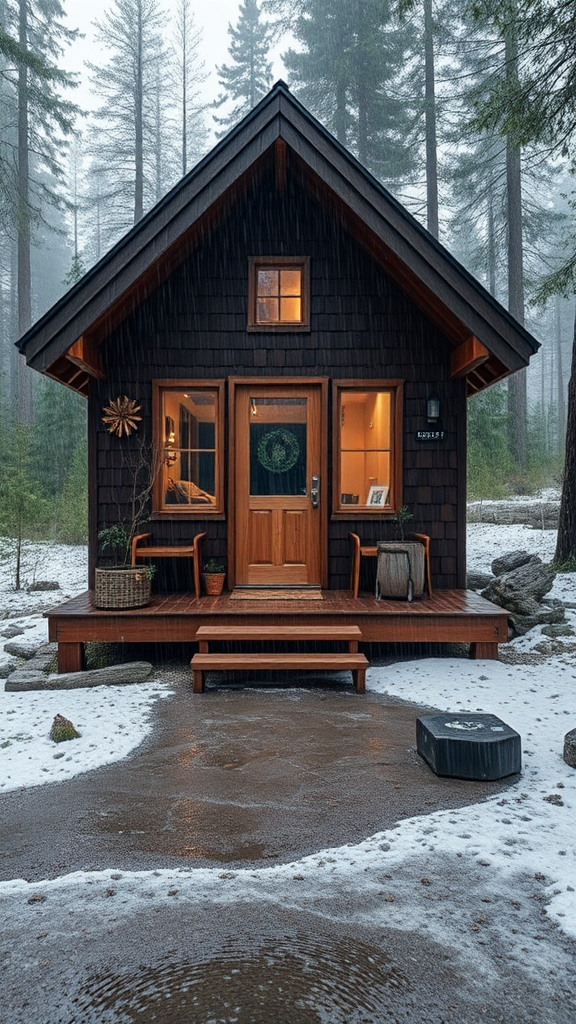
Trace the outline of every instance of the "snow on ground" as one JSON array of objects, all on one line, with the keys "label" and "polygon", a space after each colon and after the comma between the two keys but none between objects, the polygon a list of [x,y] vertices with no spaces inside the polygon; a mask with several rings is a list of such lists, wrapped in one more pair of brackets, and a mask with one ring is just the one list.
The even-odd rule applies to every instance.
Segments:
[{"label": "snow on ground", "polygon": [[[470,881],[482,872],[492,891],[520,878],[547,878],[548,912],[566,932],[576,938],[576,853],[574,843],[574,814],[576,806],[576,772],[562,760],[563,736],[576,725],[576,644],[560,638],[549,647],[538,629],[508,645],[520,663],[443,659],[424,659],[369,669],[367,689],[448,711],[495,713],[522,735],[523,773],[507,791],[470,807],[409,819],[358,844],[320,852],[293,864],[230,872],[207,869],[150,872],[78,873],[41,884],[42,891],[70,887],[86,902],[110,885],[110,876],[121,882],[126,914],[151,895],[163,896],[176,884],[183,900],[201,895],[203,899],[306,901],[318,902],[320,892],[346,895],[353,890],[359,899],[355,907],[346,910],[358,920],[374,911],[361,908],[362,900],[387,878],[392,906],[386,905],[387,925],[400,928],[450,929],[445,901],[440,912],[430,905],[426,925],[409,914],[406,898],[415,878],[440,876],[445,864],[461,865]],[[126,755],[140,743],[152,720],[154,702],[170,691],[154,682],[138,687],[138,702],[129,686],[66,693],[66,712],[78,726],[83,738],[67,743],[63,755],[47,738],[48,727],[59,708],[61,693],[0,693],[0,791],[60,780]],[[494,555],[523,548],[551,559],[556,534],[522,527],[471,524],[468,533],[469,569],[488,571]],[[54,561],[46,550],[47,567],[41,578],[58,578],[63,589],[51,598],[85,589],[82,549],[54,549]],[[45,636],[46,622],[32,613],[37,595],[30,595],[29,614],[12,617],[10,609],[21,608],[22,595],[11,594],[0,576],[0,615],[25,628],[25,636]],[[575,575],[558,576],[551,595],[576,605]],[[21,879],[0,884],[4,896],[29,889],[28,883]],[[568,609],[567,620],[576,625],[576,610]]]}]

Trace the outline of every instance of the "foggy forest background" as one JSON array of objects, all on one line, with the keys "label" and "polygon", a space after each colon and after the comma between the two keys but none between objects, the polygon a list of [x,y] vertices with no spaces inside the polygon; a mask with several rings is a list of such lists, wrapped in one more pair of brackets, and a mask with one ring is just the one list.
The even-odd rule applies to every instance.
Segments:
[{"label": "foggy forest background", "polygon": [[73,77],[66,69],[66,53],[75,43],[73,0],[0,0],[0,540],[18,535],[76,543],[86,541],[86,403],[80,396],[27,369],[13,342],[73,284],[263,97],[273,83],[272,54],[281,54],[282,76],[294,94],[543,344],[528,369],[468,402],[469,497],[495,498],[562,484],[574,313],[574,133],[576,102],[568,87],[576,61],[576,11],[572,0],[345,0],[243,0],[228,31],[228,57],[220,67],[209,67],[192,0],[180,0],[167,12],[159,0],[110,0],[97,24],[97,49],[83,76],[99,105],[87,114],[76,100]]}]

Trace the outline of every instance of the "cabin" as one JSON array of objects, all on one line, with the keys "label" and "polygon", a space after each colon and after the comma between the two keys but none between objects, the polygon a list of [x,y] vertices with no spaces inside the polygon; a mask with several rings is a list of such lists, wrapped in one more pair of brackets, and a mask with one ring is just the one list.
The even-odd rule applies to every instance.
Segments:
[{"label": "cabin", "polygon": [[[59,642],[59,669],[79,669],[87,640],[194,640],[198,627],[280,627],[360,629],[364,641],[467,641],[473,656],[494,657],[506,633],[506,613],[466,590],[466,398],[528,365],[539,344],[292,95],[281,83],[17,342],[29,365],[88,398],[90,592],[49,613],[50,638]],[[145,446],[156,461],[146,510],[148,538],[141,541],[157,552],[151,600],[144,608],[111,612],[94,607],[92,588],[99,560],[98,535],[131,503],[133,468]],[[409,528],[425,539],[429,587],[420,601],[375,600],[376,542],[394,539],[401,509],[410,511]],[[219,597],[199,592],[200,559],[225,558],[228,589]]]}]

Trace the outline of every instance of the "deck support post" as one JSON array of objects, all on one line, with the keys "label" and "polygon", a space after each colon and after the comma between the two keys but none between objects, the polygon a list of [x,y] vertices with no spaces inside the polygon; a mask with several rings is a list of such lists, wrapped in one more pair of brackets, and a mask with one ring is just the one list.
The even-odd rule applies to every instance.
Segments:
[{"label": "deck support post", "polygon": [[470,645],[470,649],[469,658],[475,660],[498,660],[498,643],[482,642],[472,642]]},{"label": "deck support post", "polygon": [[76,672],[81,671],[85,668],[85,658],[84,643],[60,642],[58,644],[57,663],[58,673]]}]

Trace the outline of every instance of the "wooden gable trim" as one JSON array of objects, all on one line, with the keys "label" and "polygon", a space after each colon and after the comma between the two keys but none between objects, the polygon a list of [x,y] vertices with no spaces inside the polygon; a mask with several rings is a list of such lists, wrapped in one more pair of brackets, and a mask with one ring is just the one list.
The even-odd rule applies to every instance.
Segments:
[{"label": "wooden gable trim", "polygon": [[470,336],[467,340],[458,346],[458,347],[452,354],[450,362],[450,371],[452,379],[458,379],[466,376],[473,370],[488,360],[490,356],[488,349],[474,336]]},{"label": "wooden gable trim", "polygon": [[97,346],[92,339],[86,336],[81,336],[71,347],[66,354],[66,358],[90,376],[99,379],[105,379],[105,374],[102,368],[101,364],[99,351]]},{"label": "wooden gable trim", "polygon": [[46,375],[52,379],[76,392],[88,398],[89,387],[91,376],[82,369],[76,366],[64,356],[58,360],[46,371]]}]

